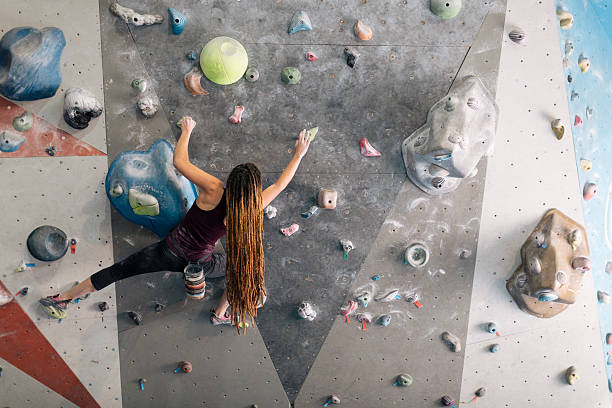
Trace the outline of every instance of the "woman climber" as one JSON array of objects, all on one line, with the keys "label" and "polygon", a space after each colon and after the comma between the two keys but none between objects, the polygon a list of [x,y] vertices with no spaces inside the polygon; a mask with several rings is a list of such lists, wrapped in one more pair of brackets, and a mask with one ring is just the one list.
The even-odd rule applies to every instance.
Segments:
[{"label": "woman climber", "polygon": [[[44,298],[39,301],[51,317],[62,318],[66,316],[66,307],[72,300],[101,289],[124,278],[150,272],[163,271],[182,272],[189,263],[197,263],[201,265],[206,278],[225,276],[226,289],[216,307],[211,312],[210,319],[213,325],[226,324],[236,325],[239,331],[246,316],[255,317],[266,296],[264,285],[263,211],[286,187],[292,179],[310,144],[310,138],[305,130],[301,131],[297,140],[293,157],[276,182],[262,191],[261,171],[252,163],[240,164],[231,171],[225,188],[222,181],[192,164],[188,155],[188,145],[195,122],[191,117],[183,117],[181,121],[182,132],[175,149],[173,163],[177,170],[199,187],[200,193],[182,221],[166,238],[143,249],[123,260],[94,274],[66,292]],[[216,242],[226,234],[226,253],[213,253]]]}]

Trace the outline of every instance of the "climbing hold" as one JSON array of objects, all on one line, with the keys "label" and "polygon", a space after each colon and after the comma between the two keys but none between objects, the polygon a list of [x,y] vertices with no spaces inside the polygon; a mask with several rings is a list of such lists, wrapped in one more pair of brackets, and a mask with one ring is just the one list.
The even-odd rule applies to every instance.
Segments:
[{"label": "climbing hold", "polygon": [[61,82],[60,57],[66,43],[63,32],[59,29],[54,27],[48,27],[41,29],[30,27],[17,27],[6,32],[0,41],[0,73],[0,94],[12,100],[27,101],[51,97],[55,94]]},{"label": "climbing hold", "polygon": [[588,106],[587,106],[585,110],[586,116],[587,119],[591,119],[594,113],[594,109]]},{"label": "climbing hold", "polygon": [[309,129],[307,132],[309,136],[311,142],[314,140],[319,130],[319,127],[316,127]]},{"label": "climbing hold", "polygon": [[148,83],[147,83],[146,79],[140,78],[135,78],[131,83],[131,87],[137,90],[141,93],[146,91]]},{"label": "climbing hold", "polygon": [[361,307],[367,308],[369,301],[370,303],[371,297],[371,293],[368,291],[366,291],[355,297],[357,301],[357,302],[363,306]]},{"label": "climbing hold", "polygon": [[571,74],[568,74],[567,79],[568,83],[571,83],[573,80],[573,78]]},{"label": "climbing hold", "polygon": [[100,302],[98,305],[99,310],[103,312],[109,309],[107,302]]},{"label": "climbing hold", "polygon": [[213,39],[208,42],[203,49],[200,55],[200,65],[205,76],[211,81],[220,85],[226,85],[234,83],[242,78],[248,66],[248,55],[241,43],[234,39],[229,37],[221,36]]},{"label": "climbing hold", "polygon": [[461,0],[430,0],[430,9],[432,13],[441,18],[445,19],[449,19],[454,17],[458,14],[461,9]]},{"label": "climbing hold", "polygon": [[567,41],[566,39],[564,50],[565,48],[565,54],[566,56],[570,56],[573,52],[574,50],[574,46],[572,41],[568,39]]},{"label": "climbing hold", "polygon": [[129,8],[121,6],[116,1],[111,4],[109,8],[111,12],[120,18],[126,23],[130,23],[137,26],[157,24],[161,23],[163,20],[163,16],[160,15],[140,14]]},{"label": "climbing hold", "polygon": [[583,273],[590,271],[592,267],[592,263],[590,259],[588,257],[580,256],[578,257],[573,258],[571,264],[572,268],[578,272]]},{"label": "climbing hold", "polygon": [[606,343],[610,345],[611,343],[612,345],[612,333],[607,333],[606,336]]},{"label": "climbing hold", "polygon": [[496,353],[500,351],[501,350],[501,346],[498,344],[493,344],[489,347],[489,351],[492,353]]},{"label": "climbing hold", "polygon": [[369,142],[368,139],[364,137],[364,138],[360,139],[360,150],[362,155],[368,157],[377,157],[381,156],[381,153],[374,148]]},{"label": "climbing hold", "polygon": [[129,311],[128,314],[128,315],[136,325],[141,325],[142,323],[143,317],[141,313],[133,311]]},{"label": "climbing hold", "polygon": [[574,124],[575,127],[581,127],[583,123],[582,119],[577,115],[575,115],[575,119]]},{"label": "climbing hold", "polygon": [[167,306],[166,305],[162,303],[156,302],[154,309],[156,313],[159,313],[166,309]]},{"label": "climbing hold", "polygon": [[441,338],[443,342],[447,344],[447,345],[451,351],[457,353],[461,351],[461,343],[459,338],[453,334],[447,331],[446,331],[441,334]]},{"label": "climbing hold", "polygon": [[341,403],[341,401],[339,397],[335,395],[330,395],[323,406],[326,407],[331,404],[336,405],[340,405]]},{"label": "climbing hold", "polygon": [[373,276],[370,278],[374,281],[377,281],[384,275],[378,274]]},{"label": "climbing hold", "polygon": [[599,302],[601,303],[608,304],[612,301],[612,297],[606,292],[601,290],[598,290],[597,293],[597,297]]},{"label": "climbing hold", "polygon": [[170,16],[172,29],[173,34],[178,35],[182,33],[185,27],[186,23],[186,19],[185,15],[179,12],[173,8],[169,8],[168,11]]},{"label": "climbing hold", "polygon": [[484,387],[480,387],[482,388],[477,389],[475,393],[476,396],[479,397],[484,397],[486,393],[486,388]]},{"label": "climbing hold", "polygon": [[270,219],[276,217],[277,213],[277,209],[274,207],[270,205],[264,209],[264,213],[267,218]]},{"label": "climbing hold", "polygon": [[[179,173],[173,170],[173,148],[167,140],[158,140],[148,151],[127,151],[119,154],[110,167],[105,182],[107,195],[112,205],[125,217],[129,220],[144,226],[163,238],[183,219],[196,197],[196,190],[194,185]],[[159,211],[159,216],[152,215]]]},{"label": "climbing hold", "polygon": [[441,403],[443,406],[447,406],[454,407],[454,406],[456,403],[455,399],[454,401],[450,396],[446,396],[441,397]]},{"label": "climbing hold", "polygon": [[197,52],[192,50],[193,51],[189,51],[186,55],[186,58],[189,60],[194,61],[198,59],[198,55]]},{"label": "climbing hold", "polygon": [[401,296],[399,294],[399,290],[393,290],[382,296],[375,298],[375,301],[382,302],[390,302],[396,300],[401,299]]},{"label": "climbing hold", "polygon": [[418,243],[414,243],[408,247],[405,251],[404,258],[405,259],[404,263],[416,268],[419,268],[427,264],[429,257],[429,252],[427,248],[422,244]]},{"label": "climbing hold", "polygon": [[13,125],[14,129],[20,132],[27,132],[32,127],[34,119],[33,115],[29,111],[24,111],[21,115],[14,118],[13,121]]},{"label": "climbing hold", "polygon": [[561,119],[554,119],[551,123],[551,127],[557,139],[560,140],[563,138],[565,129],[561,121]]},{"label": "climbing hold", "polygon": [[354,247],[353,243],[349,240],[343,239],[344,240],[340,240],[340,245],[342,246],[344,255],[343,254],[344,259],[348,259],[348,253],[354,249]]},{"label": "climbing hold", "polygon": [[353,313],[358,307],[358,303],[356,301],[352,300],[348,300],[345,304],[342,305],[340,311],[341,315],[345,316],[347,324],[348,323],[350,323],[349,315]]},{"label": "climbing hold", "polygon": [[313,307],[310,302],[302,301],[298,307],[297,312],[299,317],[306,320],[311,321],[312,321],[316,318],[317,314],[317,313]]},{"label": "climbing hold", "polygon": [[580,66],[581,70],[582,73],[586,73],[589,69],[590,67],[590,60],[582,55],[579,58],[578,65]]},{"label": "climbing hold", "polygon": [[408,374],[401,374],[396,377],[395,384],[394,382],[393,386],[400,386],[405,387],[410,386],[413,382],[413,378]]},{"label": "climbing hold", "polygon": [[194,68],[184,76],[184,84],[186,89],[190,91],[192,95],[208,95],[208,92],[202,88],[201,82],[202,74],[197,68]]},{"label": "climbing hold", "polygon": [[509,32],[508,36],[514,43],[521,44],[523,43],[526,37],[525,33],[521,30],[517,29],[518,30],[513,30]]},{"label": "climbing hold", "polygon": [[579,94],[573,90],[572,89],[570,96],[570,100],[573,101],[578,98],[579,98]]},{"label": "climbing hold", "polygon": [[259,73],[257,69],[252,67],[249,67],[246,71],[244,76],[247,81],[250,82],[254,82],[258,80],[259,78]]},{"label": "climbing hold", "polygon": [[406,301],[415,305],[419,309],[423,307],[423,306],[419,300],[419,296],[418,293],[411,293],[413,294],[406,295]]},{"label": "climbing hold", "polygon": [[299,83],[301,78],[301,76],[300,72],[297,68],[293,67],[284,67],[281,73],[281,79],[284,83],[294,85]]},{"label": "climbing hold", "polygon": [[29,289],[28,287],[24,287],[17,293],[16,297],[17,295],[26,296],[28,293]]},{"label": "climbing hold", "polygon": [[487,331],[492,334],[496,334],[499,335],[499,332],[498,334],[496,323],[492,322],[489,322],[487,325]]},{"label": "climbing hold", "polygon": [[347,65],[352,68],[354,68],[356,63],[359,58],[360,54],[355,50],[351,48],[347,47],[345,48],[344,49],[344,55],[346,59]]},{"label": "climbing hold", "polygon": [[307,13],[302,10],[298,10],[300,11],[296,11],[291,20],[288,29],[288,34],[293,34],[299,31],[312,31],[312,26],[311,21]]},{"label": "climbing hold", "polygon": [[139,386],[141,390],[144,390],[144,385],[147,381],[146,379],[142,378],[141,377],[138,381]]},{"label": "climbing hold", "polygon": [[583,191],[583,197],[585,201],[591,200],[597,193],[597,188],[596,184],[590,182],[586,182],[584,186]]},{"label": "climbing hold", "polygon": [[318,194],[318,207],[325,209],[335,209],[337,204],[337,192],[334,190],[321,189]]},{"label": "climbing hold", "polygon": [[311,52],[307,52],[305,55],[306,60],[310,61],[311,62],[315,61],[319,59],[315,54]]},{"label": "climbing hold", "polygon": [[561,9],[563,8],[558,8],[556,13],[562,29],[566,30],[570,29],[573,25],[574,20],[573,15],[566,10]]},{"label": "climbing hold", "polygon": [[320,207],[315,206],[311,206],[308,210],[305,211],[300,213],[300,214],[302,217],[307,219],[311,217],[315,214],[316,214],[319,208]]},{"label": "climbing hold", "polygon": [[59,259],[65,255],[68,249],[68,242],[66,234],[58,228],[48,225],[44,225],[38,227],[31,232],[27,239],[27,247],[33,257],[42,261],[54,261]]},{"label": "climbing hold", "polygon": [[192,371],[192,363],[188,361],[181,361],[179,364],[179,368],[185,373],[191,373]]},{"label": "climbing hold", "polygon": [[280,230],[283,235],[287,237],[288,237],[292,235],[299,230],[299,225],[295,223],[287,227],[283,228]]},{"label": "climbing hold", "polygon": [[26,263],[23,259],[15,270],[17,272],[23,272],[29,270],[36,265],[33,263]]},{"label": "climbing hold", "polygon": [[50,146],[45,148],[45,152],[50,156],[55,156],[56,152],[56,150],[55,146]]},{"label": "climbing hold", "polygon": [[581,159],[580,162],[581,167],[583,171],[587,172],[591,170],[592,168],[592,162],[589,160],[585,159]]},{"label": "climbing hold", "polygon": [[233,124],[237,124],[241,123],[241,116],[245,109],[245,107],[241,105],[236,105],[235,108],[234,113],[229,118],[229,122]]},{"label": "climbing hold", "polygon": [[571,385],[575,385],[573,384],[581,378],[577,375],[577,370],[575,366],[571,366],[567,368],[565,375],[566,381]]},{"label": "climbing hold", "polygon": [[5,152],[12,152],[17,151],[26,140],[25,136],[12,132],[8,130],[0,131],[0,151]]},{"label": "climbing hold", "polygon": [[392,319],[391,315],[387,314],[384,314],[379,317],[377,321],[379,325],[384,326],[382,327],[387,327],[390,323]]},{"label": "climbing hold", "polygon": [[360,40],[367,41],[371,39],[373,35],[373,31],[371,27],[359,20],[357,20],[357,21],[354,25],[354,30],[355,36],[359,38]]},{"label": "climbing hold", "polygon": [[143,115],[148,118],[154,116],[157,112],[159,108],[160,103],[159,99],[155,93],[151,91],[147,91],[140,94],[140,95],[137,101],[137,106]]},{"label": "climbing hold", "polygon": [[463,249],[459,255],[460,259],[468,259],[471,255],[471,251],[467,249]]},{"label": "climbing hold", "polygon": [[367,324],[372,322],[372,315],[369,313],[358,313],[356,317],[362,324],[362,330],[367,330]]},{"label": "climbing hold", "polygon": [[82,129],[87,128],[91,119],[99,116],[102,112],[102,105],[91,92],[81,88],[71,88],[66,91],[64,101],[64,119],[68,125],[76,129]]}]

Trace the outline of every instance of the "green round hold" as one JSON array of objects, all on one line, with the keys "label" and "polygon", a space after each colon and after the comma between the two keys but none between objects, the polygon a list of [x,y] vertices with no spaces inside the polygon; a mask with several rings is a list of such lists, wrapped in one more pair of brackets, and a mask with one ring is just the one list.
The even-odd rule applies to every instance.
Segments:
[{"label": "green round hold", "polygon": [[449,19],[454,18],[458,14],[461,9],[461,0],[430,0],[430,9],[435,15],[444,19]]},{"label": "green round hold", "polygon": [[408,374],[401,374],[396,377],[396,385],[404,387],[410,386],[413,382],[413,378]]},{"label": "green round hold", "polygon": [[21,115],[13,119],[13,126],[17,131],[22,132],[26,132],[31,129],[34,119],[31,113],[26,111]]},{"label": "green round hold", "polygon": [[289,84],[297,84],[300,82],[301,76],[300,72],[297,68],[293,67],[286,67],[282,70],[281,75],[281,79],[284,83]]},{"label": "green round hold", "polygon": [[200,55],[200,65],[205,76],[211,81],[220,85],[228,85],[234,83],[243,77],[248,66],[248,56],[246,50],[239,41],[229,37],[221,36],[213,39],[208,42],[203,49]]}]

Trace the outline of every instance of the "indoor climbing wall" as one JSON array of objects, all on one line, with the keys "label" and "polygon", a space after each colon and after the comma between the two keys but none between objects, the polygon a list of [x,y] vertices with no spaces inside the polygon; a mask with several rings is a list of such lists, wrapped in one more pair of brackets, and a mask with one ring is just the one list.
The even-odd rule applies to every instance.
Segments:
[{"label": "indoor climbing wall", "polygon": [[[77,130],[67,125],[63,118],[64,93],[68,88],[81,87],[90,90],[98,100],[104,101],[97,1],[83,1],[77,9],[72,2],[30,1],[26,2],[4,2],[0,20],[0,36],[18,26],[56,27],[62,30],[66,41],[60,60],[62,83],[54,97],[28,102],[12,102],[0,97],[0,132],[7,130],[25,136],[25,143],[13,153],[0,152],[2,203],[4,216],[0,230],[0,282],[13,296],[28,287],[27,295],[16,295],[14,301],[0,308],[0,403],[4,406],[36,407],[47,406],[91,406],[120,407],[122,399],[114,286],[110,287],[70,306],[67,317],[60,321],[47,317],[38,303],[39,298],[65,290],[94,271],[112,262],[109,206],[105,196],[103,182],[107,167],[104,115],[92,121],[87,129]],[[26,247],[26,240],[31,231],[42,225],[55,225],[77,241],[75,251],[54,262],[38,261],[31,256]],[[25,110],[32,114],[33,122],[29,130],[16,131],[12,120],[23,114]],[[22,261],[35,264],[32,268],[21,272],[15,271]],[[110,310],[102,313],[97,306],[100,301],[107,301]],[[52,157],[45,151],[52,146],[56,148]]]},{"label": "indoor climbing wall", "polygon": [[[609,407],[609,395],[598,325],[593,276],[602,272],[604,265],[598,263],[593,250],[599,240],[590,227],[586,224],[593,265],[592,271],[585,274],[576,303],[560,314],[550,319],[536,318],[521,311],[507,292],[505,284],[521,262],[519,250],[548,208],[557,208],[579,223],[584,222],[581,206],[582,190],[577,173],[572,136],[576,132],[567,107],[562,56],[559,46],[558,21],[555,14],[556,1],[534,1],[529,8],[522,1],[508,0],[505,33],[518,29],[525,33],[525,41],[518,45],[505,36],[501,57],[498,98],[501,114],[494,157],[488,163],[478,250],[469,320],[466,353],[460,401],[471,401],[480,387],[486,387],[487,393],[477,404],[514,407],[559,405]],[[551,128],[551,121],[559,117],[565,125],[565,136],[558,141]],[[565,370],[573,364],[581,378],[573,387],[566,382]],[[486,331],[489,322],[496,322],[500,338]],[[490,353],[492,344],[500,344],[498,353]]]}]

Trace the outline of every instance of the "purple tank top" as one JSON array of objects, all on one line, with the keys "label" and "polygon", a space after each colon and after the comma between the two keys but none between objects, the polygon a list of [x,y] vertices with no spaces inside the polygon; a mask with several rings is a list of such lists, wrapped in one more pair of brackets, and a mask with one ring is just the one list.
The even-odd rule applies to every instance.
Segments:
[{"label": "purple tank top", "polygon": [[195,202],[188,211],[186,215],[176,228],[170,232],[166,239],[166,242],[171,251],[191,262],[205,262],[209,260],[217,241],[226,234],[226,227],[223,222],[226,215],[226,197],[224,192],[221,201],[214,209],[207,211],[200,209]]}]

